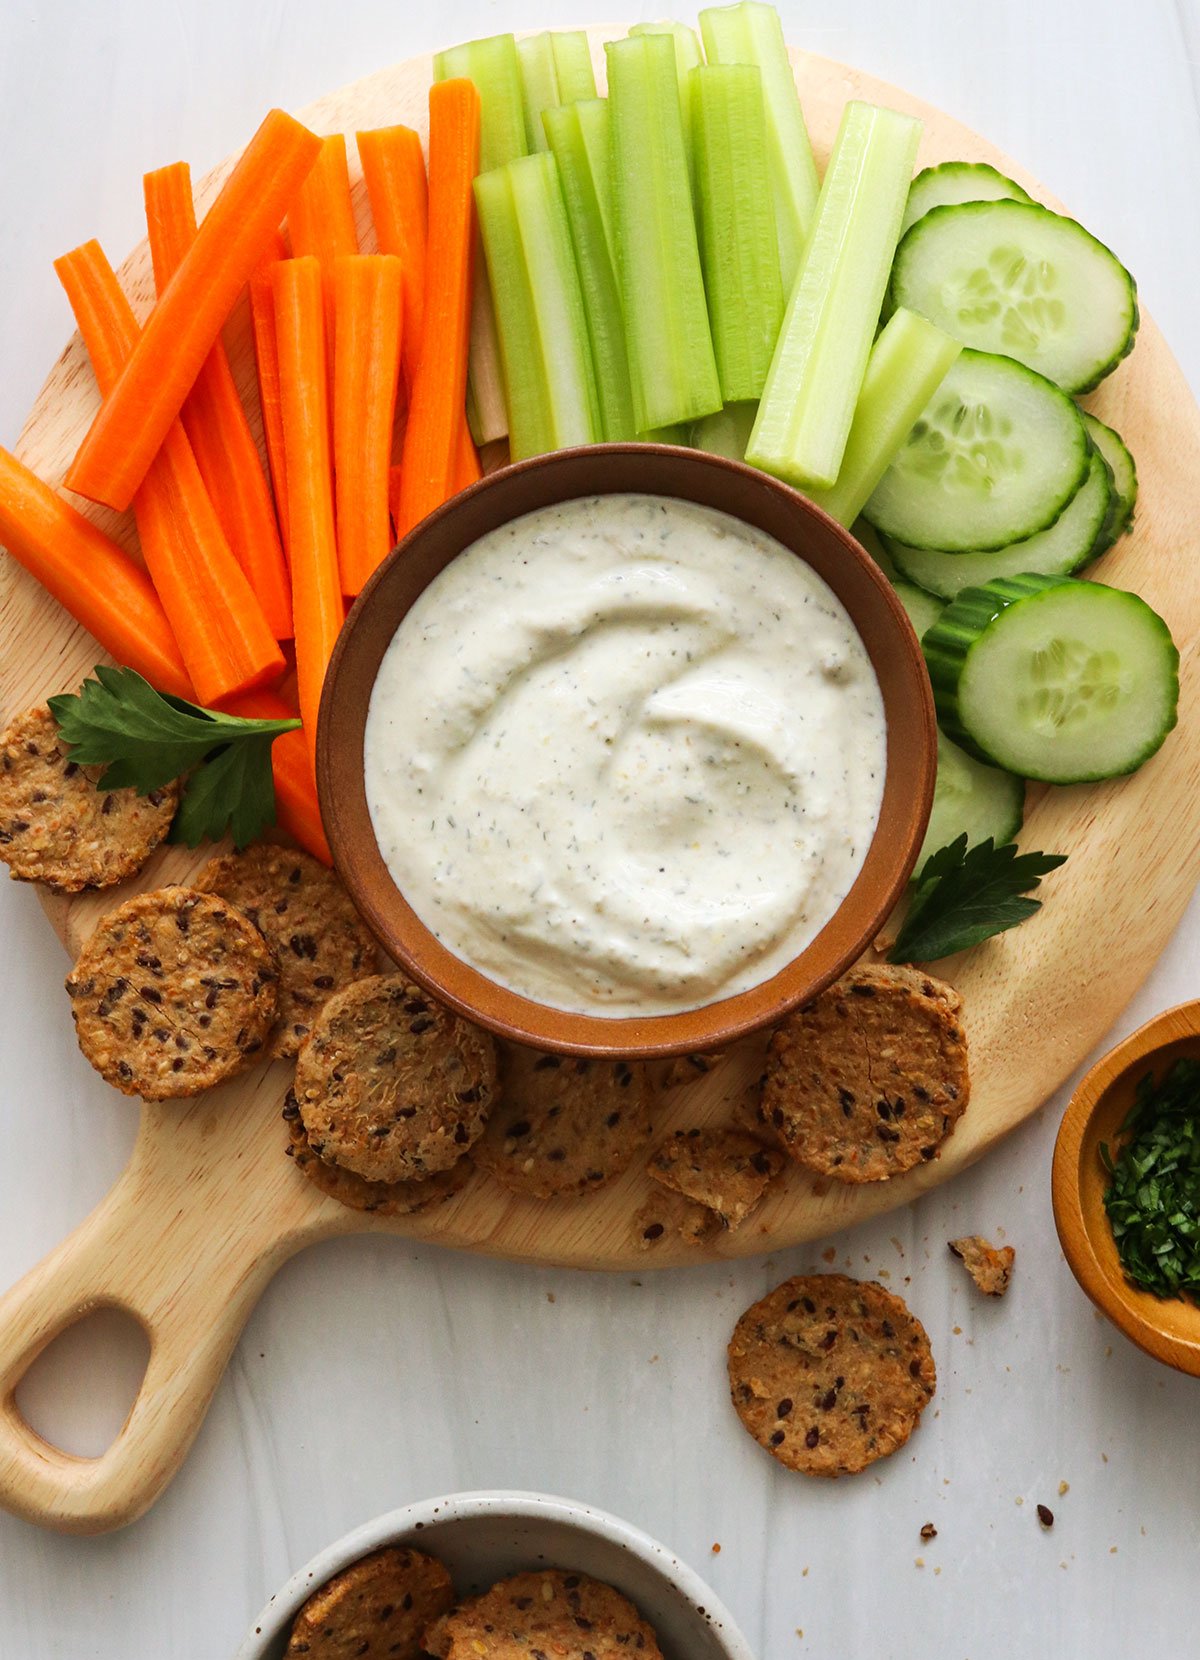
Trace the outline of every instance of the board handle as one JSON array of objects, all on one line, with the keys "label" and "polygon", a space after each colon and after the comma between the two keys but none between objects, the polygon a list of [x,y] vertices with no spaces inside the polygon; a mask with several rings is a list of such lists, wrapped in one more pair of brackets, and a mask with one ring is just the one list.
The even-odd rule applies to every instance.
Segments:
[{"label": "board handle", "polygon": [[[214,1229],[200,1183],[179,1191],[169,1219],[147,1200],[145,1158],[136,1159],[104,1201],[65,1241],[0,1299],[0,1505],[28,1521],[66,1533],[95,1534],[128,1525],[150,1506],[178,1469],[202,1422],[231,1351],[266,1280],[303,1239],[287,1241],[260,1231],[251,1197],[238,1229]],[[66,1329],[96,1310],[121,1309],[145,1330],[150,1350],[145,1375],[123,1428],[106,1452],[95,1458],[72,1455],[46,1441],[23,1419],[14,1392],[36,1357]]]}]

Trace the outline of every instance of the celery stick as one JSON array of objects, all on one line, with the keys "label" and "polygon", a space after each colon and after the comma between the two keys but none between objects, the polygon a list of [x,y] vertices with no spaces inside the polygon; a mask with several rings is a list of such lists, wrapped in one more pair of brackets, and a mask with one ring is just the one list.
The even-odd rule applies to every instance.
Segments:
[{"label": "celery stick", "polygon": [[562,30],[553,32],[551,36],[558,86],[558,100],[560,104],[572,104],[581,100],[591,100],[597,96],[591,48],[586,32],[582,30]]},{"label": "celery stick", "polygon": [[596,443],[600,434],[598,404],[583,301],[556,164],[552,155],[540,152],[478,177],[474,187],[497,321],[507,397],[511,455],[515,460],[563,447]]},{"label": "celery stick", "polygon": [[527,150],[531,153],[547,150],[548,145],[542,122],[542,111],[556,107],[560,102],[558,79],[552,37],[549,31],[519,38],[516,43],[522,86]]},{"label": "celery stick", "polygon": [[665,20],[637,23],[628,30],[629,36],[663,35],[671,38],[674,47],[685,140],[688,150],[690,171],[692,169],[692,152],[691,71],[702,65],[704,60],[699,40],[694,29],[687,25],[674,21]]},{"label": "celery stick", "polygon": [[[521,79],[514,35],[503,34],[459,45],[436,54],[434,61],[435,79],[465,78],[473,81],[480,93],[480,173],[489,171],[525,154],[527,146]],[[504,437],[507,431],[504,386],[495,321],[484,259],[477,257],[472,306],[467,407],[475,443],[482,444]]]},{"label": "celery stick", "polygon": [[688,430],[681,422],[639,433],[637,437],[638,442],[684,447],[688,447]]},{"label": "celery stick", "polygon": [[784,295],[790,294],[818,199],[818,176],[780,20],[774,7],[755,0],[741,0],[740,4],[701,11],[699,20],[707,58],[710,64],[756,63],[762,74],[774,203]]},{"label": "celery stick", "polygon": [[688,173],[673,46],[667,36],[642,34],[606,44],[612,137],[613,200],[618,276],[628,342],[635,420],[641,432],[695,419],[718,408],[722,400],[709,328]]},{"label": "celery stick", "polygon": [[852,525],[961,351],[961,346],[927,320],[903,308],[898,308],[878,337],[871,352],[837,480],[832,489],[811,491],[813,501],[845,526]]},{"label": "celery stick", "polygon": [[689,437],[691,447],[733,460],[744,461],[746,448],[757,411],[757,404],[753,402],[731,403],[694,424]]},{"label": "celery stick", "polygon": [[579,126],[580,139],[587,154],[605,235],[615,271],[617,267],[613,201],[612,146],[610,109],[607,99],[595,98],[581,101],[575,105]]},{"label": "celery stick", "polygon": [[[542,119],[558,169],[583,296],[600,405],[602,437],[607,441],[624,441],[636,437],[625,328],[611,243],[606,231],[601,199],[610,193],[609,109],[605,100],[593,99],[544,111]],[[585,136],[585,128],[593,141],[590,146]]]},{"label": "celery stick", "polygon": [[829,488],[836,481],[877,325],[907,197],[921,126],[919,121],[888,109],[853,100],[846,106],[747,451],[748,461],[804,489]]},{"label": "celery stick", "polygon": [[753,65],[709,65],[693,70],[691,80],[697,192],[700,214],[702,263],[714,346],[722,393],[727,403],[760,398],[778,337],[784,307],[775,219],[770,196],[765,115],[760,71]]}]

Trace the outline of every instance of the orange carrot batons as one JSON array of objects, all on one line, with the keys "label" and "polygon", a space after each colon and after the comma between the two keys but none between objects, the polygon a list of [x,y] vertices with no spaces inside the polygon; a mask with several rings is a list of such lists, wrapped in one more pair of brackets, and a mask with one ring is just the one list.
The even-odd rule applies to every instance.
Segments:
[{"label": "orange carrot batons", "polygon": [[318,710],[326,670],[344,615],[336,545],[323,298],[320,265],[313,256],[281,261],[273,270],[287,480],[293,607],[300,711],[310,749],[314,755]]},{"label": "orange carrot batons", "polygon": [[403,535],[454,492],[464,407],[473,273],[474,213],[472,182],[479,161],[479,93],[471,81],[456,79],[435,84],[430,91],[428,274],[420,357],[411,396],[401,468],[398,532]]},{"label": "orange carrot batons", "polygon": [[279,527],[286,555],[288,540],[286,480],[278,357],[275,329],[274,299],[271,275],[271,265],[289,256],[282,234],[277,234],[272,245],[252,275],[249,284],[249,297],[264,437]]},{"label": "orange carrot batons", "polygon": [[0,544],[33,575],[117,662],[133,668],[163,692],[191,699],[193,689],[164,610],[148,576],[118,545],[7,451],[0,448]]},{"label": "orange carrot batons", "polygon": [[[270,489],[223,343],[218,339],[205,359],[182,410],[183,424],[224,532],[251,585],[278,640],[290,638],[292,632],[290,586]],[[144,186],[147,222],[156,284],[161,296],[167,289],[198,237],[188,165],[180,162],[145,175]]]},{"label": "orange carrot batons", "polygon": [[397,255],[402,261],[403,303],[402,362],[406,389],[411,392],[416,372],[423,327],[428,209],[428,191],[424,158],[418,133],[408,127],[396,126],[357,133],[357,141],[380,253]]},{"label": "orange carrot batons", "polygon": [[[252,589],[231,550],[209,499],[183,428],[175,421],[133,501],[145,563],[174,633],[198,699],[205,705],[219,704],[243,690],[278,681],[286,665]],[[114,383],[140,332],[132,309],[100,245],[92,240],[54,263],[73,310],[103,395]]]},{"label": "orange carrot batons", "polygon": [[187,396],[262,253],[319,153],[321,140],[281,110],[271,110],[223,186],[184,261],[152,313],[118,381],[102,405],[67,477],[69,488],[118,509],[127,508]]},{"label": "orange carrot batons", "polygon": [[343,133],[322,138],[320,155],[289,208],[288,225],[293,253],[299,257],[311,255],[320,261],[326,320],[326,338],[331,347],[333,339],[334,289],[333,272],[335,260],[358,253],[358,242],[351,199],[346,142]]},{"label": "orange carrot batons", "polygon": [[334,268],[335,321],[334,358],[334,457],[337,545],[343,595],[355,597],[393,546],[387,493],[402,343],[402,262],[394,255],[355,255],[336,260]]}]

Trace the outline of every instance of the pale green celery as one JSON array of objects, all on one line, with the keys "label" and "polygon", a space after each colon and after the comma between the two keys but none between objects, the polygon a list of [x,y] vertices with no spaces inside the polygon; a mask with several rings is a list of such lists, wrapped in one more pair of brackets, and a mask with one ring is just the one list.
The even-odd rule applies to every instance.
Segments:
[{"label": "pale green celery", "polygon": [[[572,238],[586,315],[601,414],[601,434],[607,442],[630,440],[636,436],[625,329],[611,244],[605,227],[602,200],[610,191],[609,110],[605,100],[594,99],[546,110],[542,117],[550,148],[556,162]],[[592,139],[590,146],[585,136],[585,128]]]},{"label": "pale green celery", "polygon": [[542,121],[542,112],[556,107],[561,102],[552,36],[549,32],[519,38],[516,43],[522,86],[527,149],[530,153],[547,150],[548,145]]},{"label": "pale green celery", "polygon": [[519,159],[477,178],[474,187],[496,316],[507,396],[510,449],[514,460],[566,447],[596,443],[600,435],[600,417],[583,300],[571,242],[571,234],[554,156],[544,152]]},{"label": "pale green celery", "polygon": [[612,143],[614,225],[619,285],[627,335],[635,419],[640,433],[693,420],[721,406],[721,398],[703,286],[672,42],[663,35],[639,34],[606,44]]},{"label": "pale green celery", "polygon": [[691,71],[704,63],[700,42],[694,29],[677,21],[662,20],[634,24],[628,31],[630,36],[663,35],[671,39],[674,46],[685,141],[688,149],[689,171],[694,179],[692,156],[692,124],[690,78]]},{"label": "pale green celery", "polygon": [[757,411],[757,402],[743,402],[730,404],[694,424],[689,439],[690,447],[733,460],[743,461]]},{"label": "pale green celery", "polygon": [[614,220],[611,120],[608,99],[594,98],[580,101],[575,105],[582,144],[587,153],[605,234],[615,270],[616,266],[616,249]]},{"label": "pale green celery", "polygon": [[817,203],[819,184],[815,162],[778,13],[773,6],[754,0],[742,0],[738,5],[702,10],[698,19],[709,64],[755,63],[761,71],[767,118],[768,142],[782,281],[785,297],[790,294]]},{"label": "pale green celery", "polygon": [[765,114],[760,70],[752,65],[707,65],[692,71],[691,92],[702,263],[713,341],[723,397],[727,403],[756,400],[761,396],[779,333],[784,307],[775,219],[770,195]]},{"label": "pale green celery", "polygon": [[[474,82],[480,94],[480,173],[489,171],[525,154],[527,145],[521,78],[514,37],[510,32],[455,46],[434,55],[434,79],[466,78]],[[483,258],[476,260],[471,321],[467,407],[473,437],[479,445],[502,438],[507,434],[504,386],[495,321]]]},{"label": "pale green celery", "polygon": [[638,433],[637,442],[684,447],[688,447],[688,428],[681,422]]},{"label": "pale green celery", "polygon": [[595,99],[597,94],[591,48],[586,32],[582,30],[557,30],[551,35],[558,85],[558,101],[562,104],[570,104],[583,100]]},{"label": "pale green celery", "polygon": [[878,337],[871,352],[837,480],[832,489],[811,491],[812,500],[847,528],[852,525],[961,351],[961,345],[924,318],[898,307]]},{"label": "pale green celery", "polygon": [[803,489],[830,488],[837,479],[867,365],[896,246],[922,123],[889,109],[854,100],[846,105],[747,451],[747,460]]}]

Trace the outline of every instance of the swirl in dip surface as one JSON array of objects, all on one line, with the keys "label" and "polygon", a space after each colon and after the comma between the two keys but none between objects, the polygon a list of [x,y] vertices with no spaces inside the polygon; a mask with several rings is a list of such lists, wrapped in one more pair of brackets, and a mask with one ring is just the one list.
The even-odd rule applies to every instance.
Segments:
[{"label": "swirl in dip surface", "polygon": [[603,1015],[670,1014],[735,994],[768,979],[808,945],[843,901],[862,865],[879,815],[887,759],[883,699],[865,647],[841,602],[807,564],[768,535],[731,517],[674,498],[629,494],[576,499],[530,513],[470,544],[425,590],[402,621],[381,663],[364,733],[366,793],[378,845],[395,881],[420,918],[452,952],[511,990],[560,1009]]}]

